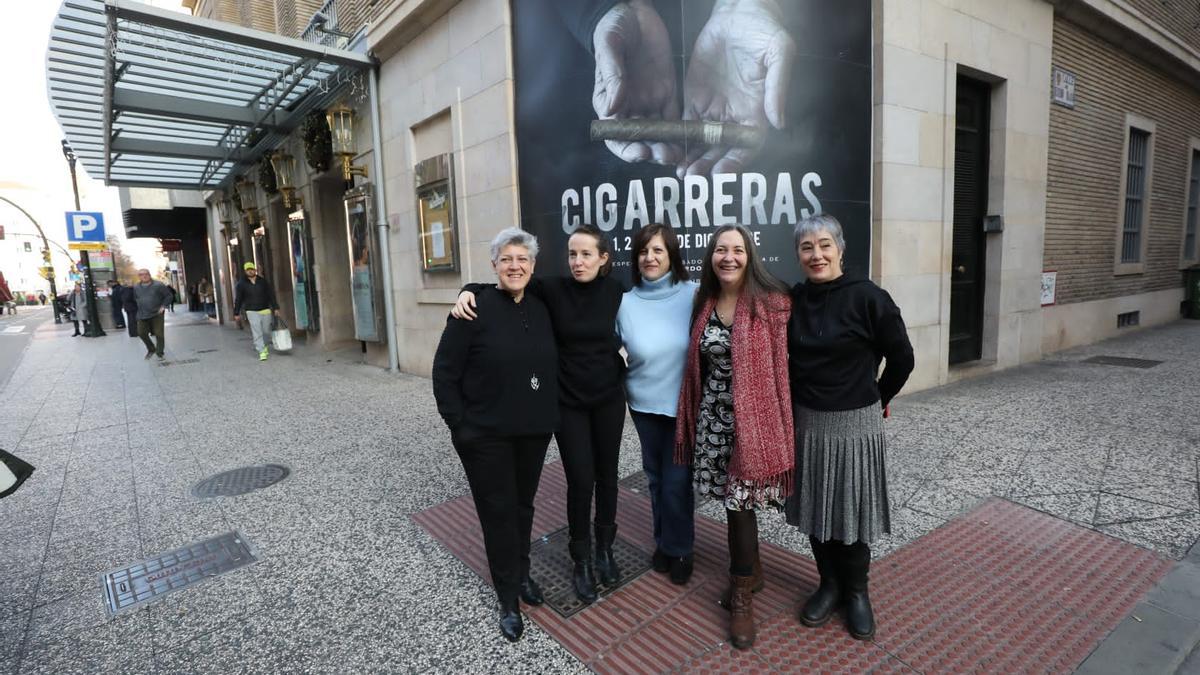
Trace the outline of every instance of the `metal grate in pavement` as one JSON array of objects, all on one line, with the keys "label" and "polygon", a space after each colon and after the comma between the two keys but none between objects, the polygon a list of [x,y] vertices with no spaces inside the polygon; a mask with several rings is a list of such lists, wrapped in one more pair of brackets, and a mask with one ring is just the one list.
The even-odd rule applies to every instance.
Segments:
[{"label": "metal grate in pavement", "polygon": [[1152,368],[1163,363],[1163,361],[1123,357],[1101,355],[1085,359],[1083,363],[1106,365],[1144,369]]},{"label": "metal grate in pavement", "polygon": [[256,562],[257,558],[252,547],[236,530],[193,543],[174,550],[106,573],[102,575],[103,590],[106,608],[110,616],[158,599],[166,595]]},{"label": "metal grate in pavement", "polygon": [[648,475],[643,471],[639,471],[619,480],[618,483],[620,486],[637,493],[644,495],[648,495]]},{"label": "metal grate in pavement", "polygon": [[[535,540],[531,546],[531,577],[541,585],[547,604],[563,617],[570,616],[587,607],[575,595],[571,579],[573,564],[568,551],[569,533],[566,527]],[[635,579],[650,568],[650,556],[618,536],[614,542],[613,551],[621,572],[621,578],[617,585],[612,587],[600,587],[600,596],[609,594]]]},{"label": "metal grate in pavement", "polygon": [[159,367],[164,367],[176,365],[183,365],[188,364],[199,363],[200,359],[192,358],[190,359],[172,360],[159,362]]},{"label": "metal grate in pavement", "polygon": [[200,498],[206,498],[243,495],[255,490],[268,487],[286,478],[290,473],[290,468],[276,464],[268,464],[239,468],[224,472],[203,480],[192,489],[193,495]]}]

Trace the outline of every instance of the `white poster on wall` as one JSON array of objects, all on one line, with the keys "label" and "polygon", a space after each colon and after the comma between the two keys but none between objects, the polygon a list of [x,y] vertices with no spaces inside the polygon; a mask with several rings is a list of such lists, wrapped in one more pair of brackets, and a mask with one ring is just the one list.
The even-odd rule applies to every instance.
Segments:
[{"label": "white poster on wall", "polygon": [[1046,306],[1055,304],[1056,298],[1056,281],[1057,271],[1046,271],[1042,273],[1041,292],[1041,305]]}]

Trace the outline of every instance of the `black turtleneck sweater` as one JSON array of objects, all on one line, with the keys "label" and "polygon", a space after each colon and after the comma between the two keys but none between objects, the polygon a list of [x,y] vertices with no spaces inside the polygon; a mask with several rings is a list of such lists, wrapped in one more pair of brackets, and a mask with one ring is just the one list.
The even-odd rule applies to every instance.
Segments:
[{"label": "black turtleneck sweater", "polygon": [[449,318],[434,357],[432,380],[438,411],[452,430],[465,425],[489,435],[506,436],[549,434],[556,428],[558,421],[557,355],[552,327],[546,307],[539,299],[528,294],[518,303],[507,293],[493,286],[482,286],[475,292],[479,317],[472,321]]},{"label": "black turtleneck sweater", "polygon": [[[554,331],[558,354],[559,394],[562,403],[572,408],[589,408],[618,398],[624,400],[623,379],[625,364],[619,353],[621,346],[616,334],[616,315],[625,289],[620,282],[610,276],[598,277],[591,282],[581,283],[570,277],[534,277],[526,289],[528,293],[542,300],[547,307]],[[483,284],[468,284],[464,289],[478,294]]]},{"label": "black turtleneck sweater", "polygon": [[[792,308],[788,329],[789,377],[793,403],[817,410],[832,411],[857,409],[879,401],[885,406],[900,391],[914,367],[913,352],[900,311],[888,293],[867,279],[844,275],[830,282],[796,284],[792,290]],[[877,382],[876,376],[881,359],[887,362]]]}]

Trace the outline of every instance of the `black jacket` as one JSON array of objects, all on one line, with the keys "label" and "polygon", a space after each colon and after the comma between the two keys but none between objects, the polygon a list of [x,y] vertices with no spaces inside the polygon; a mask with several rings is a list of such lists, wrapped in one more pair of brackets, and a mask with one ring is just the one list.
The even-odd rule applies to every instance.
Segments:
[{"label": "black jacket", "polygon": [[271,284],[259,276],[253,284],[244,275],[238,282],[235,288],[235,297],[233,314],[239,315],[244,311],[259,311],[268,309],[275,310],[279,309]]},{"label": "black jacket", "polygon": [[[792,309],[788,327],[789,378],[793,402],[815,410],[849,410],[867,406],[879,400],[884,407],[900,391],[914,367],[914,355],[900,311],[888,293],[867,279],[844,275],[830,282],[797,284],[792,291]],[[876,382],[876,375],[881,360],[886,360],[884,371]]]},{"label": "black jacket", "polygon": [[435,355],[432,374],[433,388],[438,410],[448,426],[457,433],[468,426],[473,433],[501,436],[550,434],[558,424],[558,387],[557,354],[549,316],[545,306],[539,299],[527,293],[519,304],[509,294],[494,287],[485,287],[476,292],[477,319],[471,321],[449,318]]}]

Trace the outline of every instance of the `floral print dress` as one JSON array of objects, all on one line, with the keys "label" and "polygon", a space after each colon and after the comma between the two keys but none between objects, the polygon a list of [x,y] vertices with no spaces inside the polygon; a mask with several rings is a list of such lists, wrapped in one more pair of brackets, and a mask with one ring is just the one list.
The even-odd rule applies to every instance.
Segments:
[{"label": "floral print dress", "polygon": [[739,511],[765,508],[782,509],[783,505],[779,487],[755,488],[743,481],[731,480],[728,475],[728,468],[735,445],[735,418],[733,409],[731,328],[722,324],[715,310],[706,323],[699,345],[702,368],[702,391],[696,427],[694,474],[694,485],[700,494],[711,499],[722,501],[727,510]]}]

